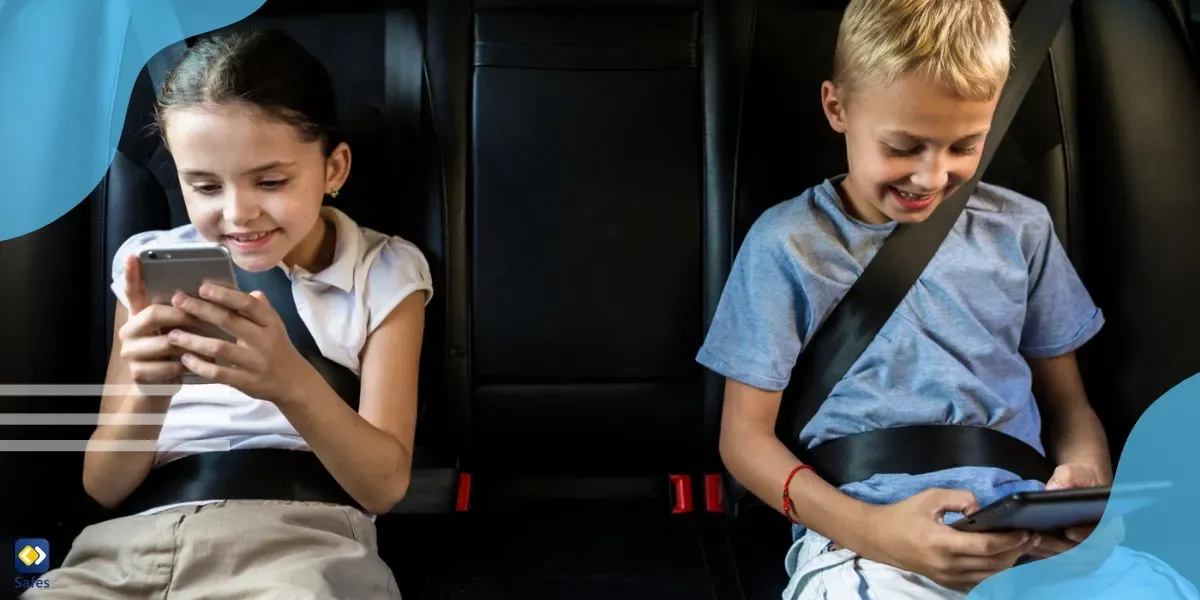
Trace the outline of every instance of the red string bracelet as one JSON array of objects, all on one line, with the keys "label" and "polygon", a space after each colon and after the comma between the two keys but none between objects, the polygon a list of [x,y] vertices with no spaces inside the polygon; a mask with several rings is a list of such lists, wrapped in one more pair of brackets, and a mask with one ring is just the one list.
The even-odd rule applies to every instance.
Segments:
[{"label": "red string bracelet", "polygon": [[782,506],[785,516],[794,524],[801,524],[792,517],[793,502],[790,497],[790,484],[795,475],[800,471],[806,469],[815,473],[812,467],[806,464],[801,464],[792,469],[785,481],[783,488],[782,501]]}]

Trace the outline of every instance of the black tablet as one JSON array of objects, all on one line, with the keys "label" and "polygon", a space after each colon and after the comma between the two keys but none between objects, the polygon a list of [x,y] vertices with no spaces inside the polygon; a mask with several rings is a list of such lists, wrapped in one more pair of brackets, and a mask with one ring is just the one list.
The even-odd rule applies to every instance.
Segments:
[{"label": "black tablet", "polygon": [[1114,504],[1109,513],[1114,516],[1124,515],[1160,500],[1171,485],[1168,481],[1116,487],[1106,486],[1049,491],[1017,493],[1003,498],[955,522],[951,526],[961,531],[971,532],[1026,531],[1049,533],[1058,532],[1070,527],[1094,525],[1100,522],[1110,502]]}]

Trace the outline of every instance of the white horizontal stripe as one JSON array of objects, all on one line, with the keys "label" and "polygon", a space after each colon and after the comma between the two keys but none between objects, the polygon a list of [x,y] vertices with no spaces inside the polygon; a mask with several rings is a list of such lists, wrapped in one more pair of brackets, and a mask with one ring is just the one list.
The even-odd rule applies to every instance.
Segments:
[{"label": "white horizontal stripe", "polygon": [[[90,449],[88,440],[0,440],[0,452],[83,452],[87,450],[106,452],[140,452],[155,451],[158,443],[153,440],[111,440],[91,442]],[[226,451],[230,449],[230,443],[226,440],[211,440],[211,444],[204,444],[203,450],[210,451]]]},{"label": "white horizontal stripe", "polygon": [[122,396],[138,393],[149,395],[172,395],[178,386],[150,385],[140,386],[131,384],[123,385],[88,384],[0,384],[0,396],[25,396],[91,396],[95,397],[108,396]]},{"label": "white horizontal stripe", "polygon": [[[162,425],[166,417],[166,414],[150,413],[110,413],[106,414],[92,413],[0,413],[0,426],[84,426],[111,425]],[[210,427],[227,427],[233,422],[229,414],[192,412],[171,415],[172,425]]]}]

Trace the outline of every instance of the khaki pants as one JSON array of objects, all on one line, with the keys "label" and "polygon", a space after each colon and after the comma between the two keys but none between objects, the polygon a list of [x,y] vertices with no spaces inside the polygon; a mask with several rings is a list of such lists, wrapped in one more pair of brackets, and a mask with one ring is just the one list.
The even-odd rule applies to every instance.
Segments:
[{"label": "khaki pants", "polygon": [[181,507],[146,516],[132,516],[106,521],[86,527],[74,541],[62,567],[41,575],[50,588],[31,589],[21,597],[42,600],[76,599],[101,600],[165,599],[180,600],[288,599],[391,600],[401,597],[390,568],[378,557],[375,526],[365,514],[353,508],[318,503],[271,501],[229,501],[206,505]]}]

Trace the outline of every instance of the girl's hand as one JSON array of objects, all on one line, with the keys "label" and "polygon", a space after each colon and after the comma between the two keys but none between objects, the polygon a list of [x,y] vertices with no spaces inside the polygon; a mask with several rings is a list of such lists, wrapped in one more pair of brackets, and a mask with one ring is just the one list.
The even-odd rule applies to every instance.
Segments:
[{"label": "girl's hand", "polygon": [[117,333],[121,343],[119,354],[130,370],[134,384],[147,396],[172,396],[179,388],[179,378],[186,370],[179,360],[182,351],[172,345],[166,333],[181,327],[197,327],[200,323],[195,318],[175,307],[155,304],[151,304],[143,280],[140,263],[136,256],[126,258],[124,280],[124,290],[128,305],[129,317]]},{"label": "girl's hand", "polygon": [[307,377],[300,376],[313,368],[293,346],[280,317],[261,291],[248,293],[212,284],[206,284],[200,288],[201,299],[178,293],[172,302],[174,306],[201,321],[212,324],[231,334],[238,341],[234,343],[177,330],[171,333],[171,343],[187,351],[182,358],[184,366],[190,371],[210,381],[231,386],[254,398],[278,403],[294,397]]}]

